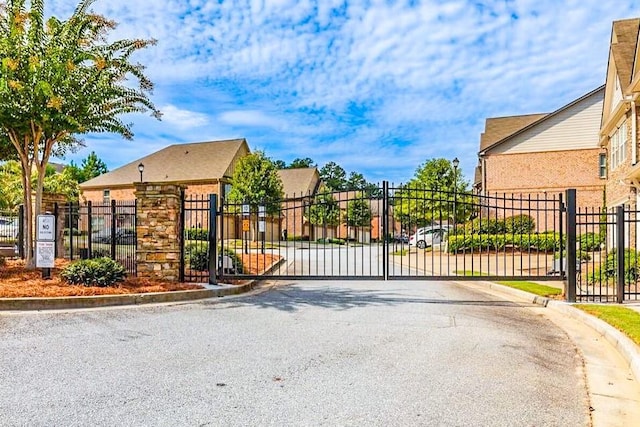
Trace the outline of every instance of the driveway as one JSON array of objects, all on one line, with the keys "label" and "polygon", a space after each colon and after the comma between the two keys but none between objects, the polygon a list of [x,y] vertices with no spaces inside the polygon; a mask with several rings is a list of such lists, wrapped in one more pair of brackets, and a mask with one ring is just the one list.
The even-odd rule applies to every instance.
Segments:
[{"label": "driveway", "polygon": [[0,315],[0,425],[345,425],[531,426],[588,425],[588,402],[581,359],[566,334],[528,306],[512,303],[450,283],[400,282],[302,282],[240,297],[180,305],[68,312]]}]

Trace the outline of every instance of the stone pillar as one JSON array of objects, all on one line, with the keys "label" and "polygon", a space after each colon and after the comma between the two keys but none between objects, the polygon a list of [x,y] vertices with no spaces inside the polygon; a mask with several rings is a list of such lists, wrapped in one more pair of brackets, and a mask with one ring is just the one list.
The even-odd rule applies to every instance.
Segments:
[{"label": "stone pillar", "polygon": [[136,226],[137,240],[136,262],[137,266],[137,276],[141,278],[178,282],[180,275],[180,248],[181,242],[180,229],[180,211],[181,205],[180,194],[184,187],[178,184],[135,183],[135,194],[137,201],[137,222]]}]

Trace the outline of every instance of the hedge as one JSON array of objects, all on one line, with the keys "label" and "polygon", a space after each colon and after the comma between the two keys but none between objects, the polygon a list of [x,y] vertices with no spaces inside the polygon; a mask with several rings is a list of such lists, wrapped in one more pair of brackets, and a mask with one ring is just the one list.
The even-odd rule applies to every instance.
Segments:
[{"label": "hedge", "polygon": [[199,228],[192,227],[192,228],[185,229],[185,239],[188,240],[204,241],[208,241],[208,231],[207,229]]},{"label": "hedge", "polygon": [[457,235],[448,237],[448,252],[453,253],[462,251],[497,250],[501,250],[508,246],[523,250],[535,250],[549,252],[559,250],[560,246],[560,237],[559,233],[544,233],[542,234],[519,235],[505,234],[487,234]]},{"label": "hedge", "polygon": [[[185,255],[189,263],[190,269],[197,271],[207,271],[209,267],[209,257],[208,244],[197,244],[193,243],[185,246]],[[224,255],[229,256],[233,261],[237,273],[242,274],[243,272],[243,266],[242,261],[238,254],[229,248],[224,248]],[[220,256],[222,249],[218,246],[218,253]]]},{"label": "hedge", "polygon": [[[611,284],[616,280],[617,261],[616,250],[614,249],[608,253],[604,264],[588,275],[587,280],[587,284],[602,283],[607,283]],[[632,249],[625,249],[624,258],[624,280],[625,284],[633,284],[637,282],[640,277],[640,253],[639,253]]]}]

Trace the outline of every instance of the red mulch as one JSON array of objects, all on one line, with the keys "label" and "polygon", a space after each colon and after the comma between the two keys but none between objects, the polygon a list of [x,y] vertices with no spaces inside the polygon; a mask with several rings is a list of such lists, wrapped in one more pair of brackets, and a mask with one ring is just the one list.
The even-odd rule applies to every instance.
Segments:
[{"label": "red mulch", "polygon": [[[189,283],[174,283],[131,277],[127,277],[125,281],[111,287],[92,287],[76,285],[70,285],[63,281],[59,273],[70,261],[57,258],[55,267],[52,271],[52,279],[43,280],[41,269],[28,270],[22,260],[6,260],[5,265],[0,266],[0,298],[35,297],[54,297],[104,295],[161,292],[197,289],[203,289],[200,285]],[[260,274],[280,257],[276,255],[266,254],[252,254],[242,254],[245,274]],[[241,284],[244,282],[233,280],[232,284]]]},{"label": "red mulch", "polygon": [[52,297],[75,296],[107,295],[158,292],[197,289],[203,289],[200,285],[181,283],[173,283],[128,277],[124,281],[112,287],[91,287],[66,284],[61,278],[59,272],[70,262],[66,260],[56,260],[55,267],[52,271],[52,278],[47,280],[42,279],[41,269],[27,270],[23,261],[19,260],[7,260],[5,265],[0,267],[0,298],[33,297]]}]

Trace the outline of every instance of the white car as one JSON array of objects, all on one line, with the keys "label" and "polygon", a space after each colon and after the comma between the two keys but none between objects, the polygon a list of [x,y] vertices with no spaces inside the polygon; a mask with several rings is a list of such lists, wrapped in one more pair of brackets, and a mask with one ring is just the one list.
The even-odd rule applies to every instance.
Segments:
[{"label": "white car", "polygon": [[442,243],[450,227],[445,225],[441,226],[432,226],[420,228],[412,235],[410,237],[408,243],[410,247],[415,246],[420,249],[424,249],[424,248]]}]

